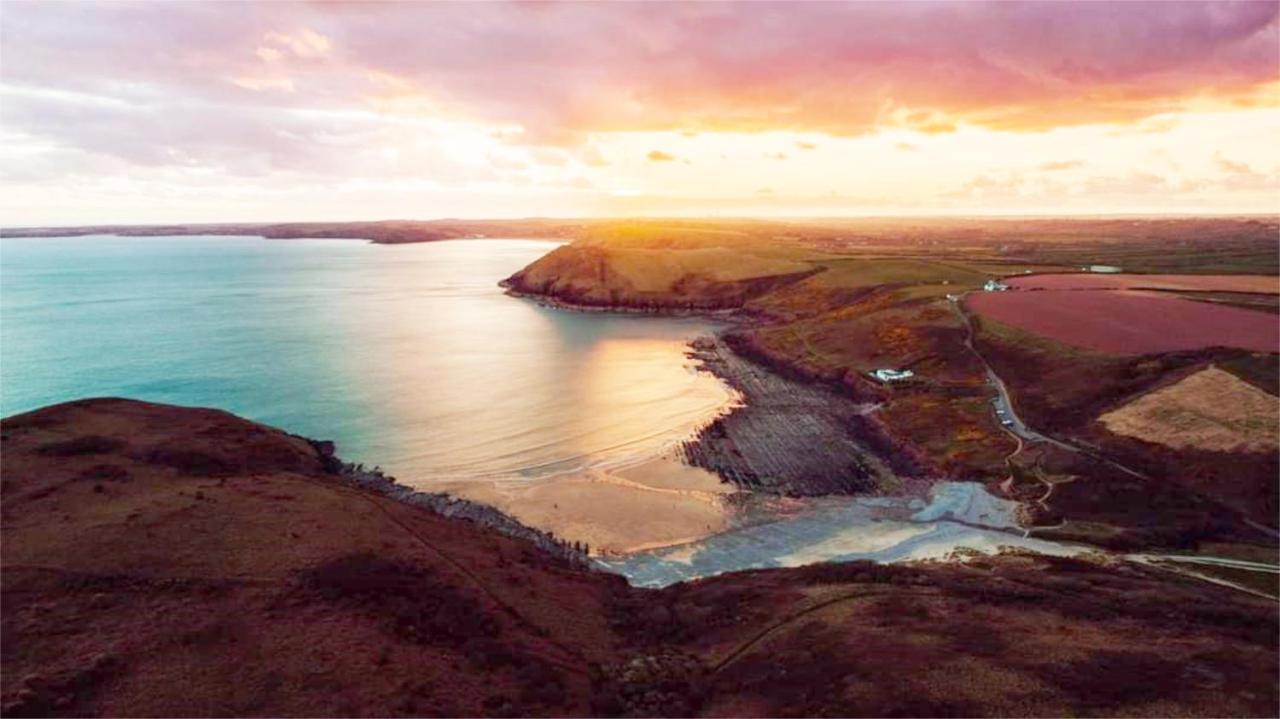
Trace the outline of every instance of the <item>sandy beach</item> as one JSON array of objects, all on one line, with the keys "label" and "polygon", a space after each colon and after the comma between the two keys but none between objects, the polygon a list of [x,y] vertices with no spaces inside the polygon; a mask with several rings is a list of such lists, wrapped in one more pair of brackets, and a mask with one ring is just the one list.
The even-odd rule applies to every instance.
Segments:
[{"label": "sandy beach", "polygon": [[536,480],[461,481],[441,484],[433,489],[491,505],[529,525],[549,531],[566,540],[588,543],[592,555],[617,555],[692,542],[728,529],[732,514],[730,497],[738,491],[713,473],[663,456],[618,468],[592,469]]}]

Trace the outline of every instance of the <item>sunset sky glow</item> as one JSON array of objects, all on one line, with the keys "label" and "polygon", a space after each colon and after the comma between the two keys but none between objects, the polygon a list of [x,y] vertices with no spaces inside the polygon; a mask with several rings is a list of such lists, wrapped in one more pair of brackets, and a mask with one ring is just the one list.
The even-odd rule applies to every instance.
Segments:
[{"label": "sunset sky glow", "polygon": [[838,215],[948,213],[1280,212],[1280,3],[1246,3],[483,3],[16,3],[0,5],[0,221],[5,225],[601,215]]}]

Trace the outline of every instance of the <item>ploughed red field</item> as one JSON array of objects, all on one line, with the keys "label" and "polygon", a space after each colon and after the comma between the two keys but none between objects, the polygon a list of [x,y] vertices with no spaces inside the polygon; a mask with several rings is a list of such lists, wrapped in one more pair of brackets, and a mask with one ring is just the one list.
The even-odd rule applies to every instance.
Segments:
[{"label": "ploughed red field", "polygon": [[1135,274],[1127,273],[1109,274],[1087,273],[1081,272],[1032,275],[1010,278],[1005,282],[1016,289],[1055,290],[1116,289],[1148,289],[1194,291],[1213,291],[1267,294],[1280,294],[1280,277],[1261,275],[1197,275],[1175,274]]},{"label": "ploughed red field", "polygon": [[1076,291],[1018,291],[977,293],[966,298],[966,306],[981,316],[1072,345],[1112,353],[1137,354],[1195,349],[1220,346],[1267,352],[1280,352],[1280,324],[1275,315],[1227,306],[1122,291],[1080,290]]}]

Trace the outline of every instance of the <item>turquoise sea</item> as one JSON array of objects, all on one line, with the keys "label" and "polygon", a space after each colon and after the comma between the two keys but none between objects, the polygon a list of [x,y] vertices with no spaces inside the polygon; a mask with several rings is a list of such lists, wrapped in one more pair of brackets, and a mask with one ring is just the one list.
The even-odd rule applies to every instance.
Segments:
[{"label": "turquoise sea", "polygon": [[[336,440],[343,458],[382,466],[406,484],[429,490],[436,481],[546,476],[587,466],[650,457],[724,408],[734,397],[714,377],[696,371],[684,356],[687,340],[716,329],[706,322],[551,310],[504,294],[496,283],[556,246],[551,242],[526,240],[476,240],[385,247],[351,240],[274,241],[241,237],[94,238],[0,239],[0,412],[5,416],[69,399],[108,395],[220,408],[306,436]],[[896,561],[944,556],[958,546],[988,549],[1010,544],[1053,553],[1076,551],[1024,536],[1012,523],[1012,503],[992,498],[975,485],[940,485],[928,499],[827,497],[790,503],[791,509],[762,524],[744,526],[694,542],[600,561],[638,584],[657,586],[732,570],[853,559]]]},{"label": "turquoise sea", "polygon": [[121,396],[185,405],[217,407],[306,436],[336,440],[345,459],[381,465],[409,484],[426,484],[429,480],[539,475],[651,453],[686,434],[731,398],[716,379],[693,370],[683,355],[686,340],[713,329],[705,322],[555,311],[503,294],[497,282],[555,247],[554,243],[530,240],[477,240],[386,246],[350,240],[272,240],[244,237],[90,237],[0,240],[0,414],[7,416],[48,404],[92,396]]}]

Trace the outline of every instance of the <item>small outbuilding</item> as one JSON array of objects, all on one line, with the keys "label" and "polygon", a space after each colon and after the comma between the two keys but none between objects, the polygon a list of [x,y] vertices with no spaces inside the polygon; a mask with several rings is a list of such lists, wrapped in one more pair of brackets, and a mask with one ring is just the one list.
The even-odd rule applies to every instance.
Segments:
[{"label": "small outbuilding", "polygon": [[910,370],[898,370],[886,368],[877,369],[869,373],[871,377],[883,383],[888,383],[900,381],[908,379],[914,376],[914,372]]}]

